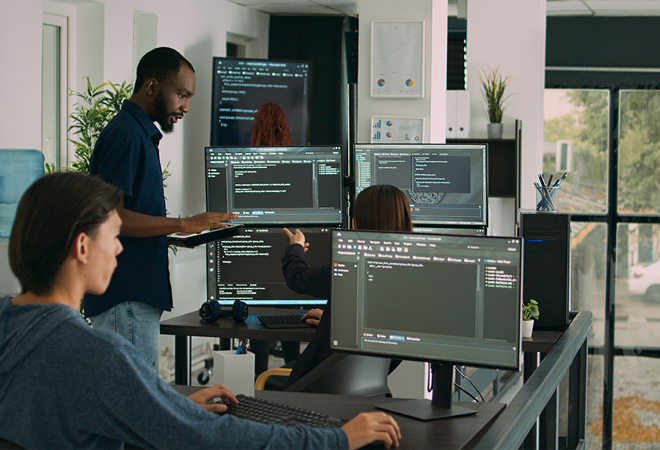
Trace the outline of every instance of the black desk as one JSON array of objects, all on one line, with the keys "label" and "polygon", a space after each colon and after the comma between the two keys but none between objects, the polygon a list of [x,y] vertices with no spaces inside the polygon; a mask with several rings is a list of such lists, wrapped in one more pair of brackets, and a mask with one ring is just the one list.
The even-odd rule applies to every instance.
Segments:
[{"label": "black desk", "polygon": [[[421,421],[393,414],[402,431],[402,438],[399,449],[457,449],[469,447],[486,431],[491,423],[505,408],[505,404],[491,403],[456,402],[456,404],[478,410],[477,414],[463,417],[430,421]],[[321,412],[344,419],[351,419],[359,413],[378,411],[373,405],[399,401],[402,399],[363,397],[270,391],[256,391],[255,397]],[[189,386],[174,386],[177,391],[187,395],[201,388]]]},{"label": "black desk", "polygon": [[236,323],[232,318],[222,318],[213,323],[202,322],[197,311],[163,321],[160,326],[160,334],[175,335],[175,384],[180,385],[190,384],[190,365],[191,337],[196,336],[205,337],[228,338],[281,341],[310,342],[317,327],[281,329],[269,329],[262,326],[256,316],[264,314],[288,314],[287,310],[272,308],[250,308],[250,315],[244,323]]}]

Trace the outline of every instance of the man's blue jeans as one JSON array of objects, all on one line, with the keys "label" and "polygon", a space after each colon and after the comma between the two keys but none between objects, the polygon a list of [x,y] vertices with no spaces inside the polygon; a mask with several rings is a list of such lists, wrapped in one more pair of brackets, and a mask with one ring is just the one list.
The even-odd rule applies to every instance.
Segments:
[{"label": "man's blue jeans", "polygon": [[154,306],[139,302],[123,302],[96,316],[89,318],[94,328],[113,331],[125,337],[141,352],[145,355],[157,371],[159,358],[160,318],[163,311]]}]

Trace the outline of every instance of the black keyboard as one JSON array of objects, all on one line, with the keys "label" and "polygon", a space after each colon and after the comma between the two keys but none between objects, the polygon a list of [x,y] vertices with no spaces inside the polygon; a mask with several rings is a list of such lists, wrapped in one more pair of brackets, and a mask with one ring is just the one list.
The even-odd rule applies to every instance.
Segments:
[{"label": "black keyboard", "polygon": [[302,315],[298,314],[294,315],[264,315],[258,316],[259,321],[261,322],[264,327],[271,328],[307,328],[313,326],[301,320]]},{"label": "black keyboard", "polygon": [[328,428],[339,427],[346,423],[346,421],[320,413],[304,409],[239,394],[236,397],[240,404],[236,405],[229,405],[226,412],[238,417],[268,424],[275,424],[287,426],[293,426],[304,425],[319,428]]}]

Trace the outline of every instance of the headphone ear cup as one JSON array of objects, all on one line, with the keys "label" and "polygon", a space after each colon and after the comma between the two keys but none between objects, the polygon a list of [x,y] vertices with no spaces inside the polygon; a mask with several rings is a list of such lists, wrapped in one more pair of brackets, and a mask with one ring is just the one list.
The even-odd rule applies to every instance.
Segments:
[{"label": "headphone ear cup", "polygon": [[199,314],[203,321],[212,323],[216,321],[220,317],[219,312],[219,304],[215,301],[207,301],[201,305],[199,310]]},{"label": "headphone ear cup", "polygon": [[248,305],[244,302],[237,299],[231,307],[226,306],[224,307],[219,305],[218,301],[207,301],[202,304],[199,310],[199,314],[203,321],[212,323],[223,317],[232,317],[237,322],[244,322],[248,317]]},{"label": "headphone ear cup", "polygon": [[240,323],[245,321],[249,317],[248,309],[248,305],[244,302],[240,300],[236,300],[232,308],[232,315],[235,321]]}]

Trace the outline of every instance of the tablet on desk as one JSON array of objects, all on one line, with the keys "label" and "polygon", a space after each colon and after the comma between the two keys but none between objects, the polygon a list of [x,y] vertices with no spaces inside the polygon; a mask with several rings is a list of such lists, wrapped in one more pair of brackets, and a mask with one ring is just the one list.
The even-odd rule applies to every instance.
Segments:
[{"label": "tablet on desk", "polygon": [[239,233],[239,229],[244,225],[241,224],[234,224],[226,228],[214,229],[206,230],[200,233],[186,235],[182,235],[178,233],[168,235],[168,244],[192,248],[199,245],[214,241],[228,238],[236,235]]}]

